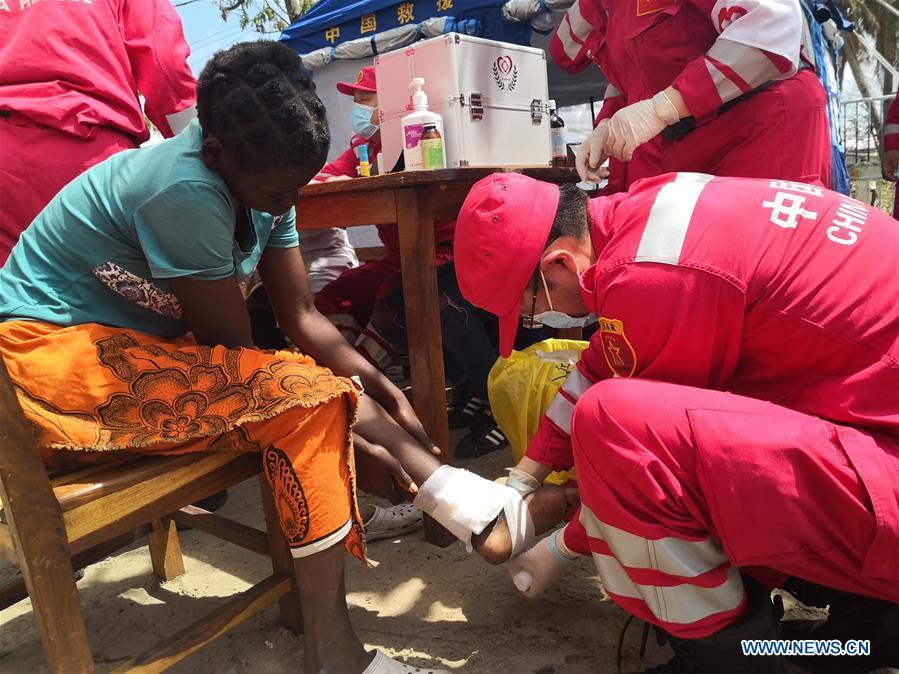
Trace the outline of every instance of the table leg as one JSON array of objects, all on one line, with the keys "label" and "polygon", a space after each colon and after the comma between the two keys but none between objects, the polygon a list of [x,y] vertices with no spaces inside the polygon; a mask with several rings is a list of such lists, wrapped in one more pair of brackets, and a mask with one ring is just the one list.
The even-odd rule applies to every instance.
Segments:
[{"label": "table leg", "polygon": [[[428,189],[405,188],[396,190],[396,213],[399,237],[413,396],[413,405],[427,432],[443,451],[442,459],[446,464],[452,461],[446,409],[445,379],[440,321],[440,306],[437,288],[433,216]],[[434,521],[426,517],[425,528],[425,540],[441,546],[449,545],[455,539]]]}]

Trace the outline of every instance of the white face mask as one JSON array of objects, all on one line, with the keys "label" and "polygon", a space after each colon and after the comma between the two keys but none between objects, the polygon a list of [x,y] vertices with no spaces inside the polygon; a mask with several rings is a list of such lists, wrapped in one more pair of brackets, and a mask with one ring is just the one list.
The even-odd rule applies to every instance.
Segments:
[{"label": "white face mask", "polygon": [[[551,328],[560,329],[582,328],[597,321],[598,317],[596,314],[592,313],[582,317],[574,317],[559,311],[553,309],[552,301],[545,278],[541,269],[540,275],[549,305],[549,310],[533,315],[533,322],[538,323]],[[580,278],[580,273],[578,269],[578,275]]]}]

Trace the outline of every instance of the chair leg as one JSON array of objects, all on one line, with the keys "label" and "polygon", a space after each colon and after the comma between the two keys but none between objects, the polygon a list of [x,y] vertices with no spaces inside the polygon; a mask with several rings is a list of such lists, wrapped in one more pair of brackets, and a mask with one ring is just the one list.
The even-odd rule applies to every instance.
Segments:
[{"label": "chair leg", "polygon": [[20,559],[20,564],[32,602],[33,612],[42,640],[50,671],[59,674],[74,672],[93,674],[94,666],[91,649],[88,640],[73,571],[70,564],[60,565],[50,569],[39,563],[33,564],[31,559]]},{"label": "chair leg", "polygon": [[162,581],[168,581],[184,574],[184,564],[176,524],[171,518],[166,517],[151,521],[151,530],[148,536],[148,542],[154,574]]},{"label": "chair leg", "polygon": [[292,555],[282,533],[271,489],[264,474],[260,474],[259,478],[261,497],[269,540],[270,552],[274,572],[286,574],[290,581],[291,591],[279,598],[279,605],[282,624],[297,636],[303,634],[303,629],[298,587]]},{"label": "chair leg", "polygon": [[65,525],[59,504],[54,496],[45,468],[40,460],[31,427],[23,416],[5,366],[0,356],[0,498],[4,505],[4,514],[28,593],[32,599],[33,615],[41,636],[50,671],[58,674],[75,672],[94,673],[94,667],[72,566]]}]

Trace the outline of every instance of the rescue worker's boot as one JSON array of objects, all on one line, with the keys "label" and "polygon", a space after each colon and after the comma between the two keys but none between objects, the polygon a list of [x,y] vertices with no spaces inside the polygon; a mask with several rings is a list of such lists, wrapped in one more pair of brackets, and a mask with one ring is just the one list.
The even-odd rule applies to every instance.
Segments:
[{"label": "rescue worker's boot", "polygon": [[781,656],[744,656],[741,645],[742,640],[779,639],[778,619],[768,591],[756,580],[743,576],[747,596],[747,612],[736,622],[708,637],[699,639],[685,639],[675,638],[657,628],[657,633],[669,643],[675,655],[668,663],[646,670],[644,674],[783,674],[785,662]]},{"label": "rescue worker's boot", "polygon": [[839,640],[846,648],[848,640],[866,640],[870,642],[870,655],[824,656],[795,656],[788,659],[795,665],[816,674],[862,674],[878,668],[899,668],[899,604],[863,596],[827,587],[796,578],[790,578],[782,587],[806,605],[818,607],[829,607],[829,615],[826,620],[805,621],[797,620],[785,621],[782,626],[785,639]]}]

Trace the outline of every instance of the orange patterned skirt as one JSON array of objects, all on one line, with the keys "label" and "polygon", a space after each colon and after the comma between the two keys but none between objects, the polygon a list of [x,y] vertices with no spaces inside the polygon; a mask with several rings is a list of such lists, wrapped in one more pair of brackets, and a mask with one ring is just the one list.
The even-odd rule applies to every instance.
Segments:
[{"label": "orange patterned skirt", "polygon": [[343,541],[348,551],[365,561],[365,547],[356,499],[351,427],[356,415],[357,391],[350,380],[336,376],[301,354],[287,351],[267,352],[252,349],[199,346],[189,338],[165,340],[152,335],[94,324],[65,327],[34,321],[0,322],[0,350],[26,417],[32,423],[44,460],[50,464],[94,462],[129,454],[173,454],[214,451],[259,451],[264,471],[274,493],[282,529],[295,557],[307,556]]}]

